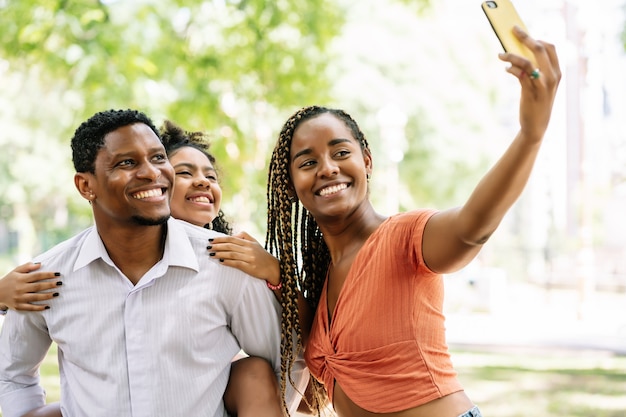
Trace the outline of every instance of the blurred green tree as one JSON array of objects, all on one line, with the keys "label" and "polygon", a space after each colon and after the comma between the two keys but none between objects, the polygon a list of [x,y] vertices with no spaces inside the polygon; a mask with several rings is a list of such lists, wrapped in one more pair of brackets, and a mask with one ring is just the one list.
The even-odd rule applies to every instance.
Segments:
[{"label": "blurred green tree", "polygon": [[[45,247],[89,222],[89,210],[78,198],[72,187],[68,142],[76,126],[95,112],[109,108],[137,108],[147,112],[158,123],[168,117],[186,128],[211,132],[228,199],[225,210],[235,218],[252,219],[252,223],[241,226],[263,228],[265,191],[265,158],[285,114],[302,105],[329,102],[331,85],[325,70],[333,58],[327,47],[342,29],[347,11],[339,3],[326,0],[288,0],[269,2],[262,0],[150,0],[134,1],[105,0],[5,0],[0,3],[0,75],[9,86],[0,97],[0,101],[10,107],[0,120],[10,120],[13,127],[0,136],[0,146],[12,148],[0,156],[0,221],[24,235],[32,228],[36,238],[27,239],[27,248],[37,240]],[[397,0],[419,13],[429,0],[413,1]],[[10,225],[19,217],[21,226]]]},{"label": "blurred green tree", "polygon": [[[339,31],[343,21],[339,10],[329,1],[172,1],[105,1],[19,0],[0,3],[0,54],[4,78],[20,86],[14,91],[16,99],[8,99],[13,111],[2,116],[25,129],[19,129],[20,141],[16,143],[15,133],[7,133],[0,143],[9,146],[0,158],[0,212],[11,230],[17,228],[22,237],[32,233],[26,230],[45,230],[49,236],[56,227],[68,227],[67,217],[52,214],[66,209],[68,193],[59,193],[60,189],[71,189],[71,168],[62,179],[57,175],[68,163],[67,141],[77,124],[97,111],[109,108],[139,108],[151,115],[157,123],[167,117],[190,129],[212,132],[216,142],[226,142],[214,148],[224,173],[224,188],[231,193],[244,187],[263,196],[265,174],[251,161],[259,152],[259,137],[267,138],[266,120],[272,109],[295,107],[307,102],[325,101],[329,85],[323,75],[328,57],[323,53],[325,46]],[[41,166],[50,166],[50,175],[41,175]],[[57,226],[50,224],[50,218],[62,219]],[[245,176],[238,175],[242,167],[249,167]],[[41,154],[49,155],[45,163],[38,159]],[[42,136],[48,141],[44,151]]]}]

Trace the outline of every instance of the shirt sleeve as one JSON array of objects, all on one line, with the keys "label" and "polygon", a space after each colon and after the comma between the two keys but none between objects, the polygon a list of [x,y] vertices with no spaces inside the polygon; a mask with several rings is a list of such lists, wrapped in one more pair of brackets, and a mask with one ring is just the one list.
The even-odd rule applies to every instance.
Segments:
[{"label": "shirt sleeve", "polygon": [[240,347],[249,355],[265,358],[270,362],[277,376],[280,376],[280,363],[281,359],[280,348],[281,339],[280,330],[280,306],[272,293],[262,280],[251,278],[246,280],[246,284],[242,291],[241,297],[232,313],[231,330],[239,342]]},{"label": "shirt sleeve", "polygon": [[11,310],[5,317],[0,334],[0,408],[4,417],[19,417],[31,410],[45,405],[45,392],[40,384],[39,368],[51,345],[51,340],[45,328],[41,314],[34,312],[19,312]]},{"label": "shirt sleeve", "polygon": [[[266,359],[270,362],[279,381],[281,376],[281,333],[280,320],[281,308],[275,297],[262,280],[251,278],[243,293],[238,308],[234,311],[231,323],[231,330],[239,342],[240,346],[248,355],[261,357]],[[309,373],[302,355],[298,355],[292,367],[291,376],[296,387],[292,386],[291,382],[287,381],[285,399],[291,415],[295,413],[308,383]]]}]

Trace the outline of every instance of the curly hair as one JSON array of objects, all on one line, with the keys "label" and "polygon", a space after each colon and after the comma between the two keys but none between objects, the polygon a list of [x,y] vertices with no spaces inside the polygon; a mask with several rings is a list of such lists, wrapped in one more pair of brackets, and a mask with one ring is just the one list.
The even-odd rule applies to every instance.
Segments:
[{"label": "curly hair", "polygon": [[[209,151],[210,145],[207,135],[202,132],[194,132],[186,131],[175,123],[166,119],[160,129],[160,136],[168,156],[172,156],[179,150],[184,147],[189,147],[197,150],[204,154],[214,167],[216,164],[216,158]],[[225,216],[224,212],[220,209],[217,215],[212,222],[204,226],[205,227],[228,235],[232,235],[232,228]]]},{"label": "curly hair", "polygon": [[160,138],[159,133],[150,118],[140,111],[130,109],[124,110],[112,110],[102,111],[95,114],[85,121],[77,128],[71,141],[71,145],[73,161],[76,172],[85,173],[95,173],[95,161],[99,150],[104,147],[104,137],[109,133],[119,128],[137,123],[142,123],[150,127],[156,136]]},{"label": "curly hair", "polygon": [[[286,387],[286,378],[290,378],[290,370],[298,353],[303,350],[297,300],[300,291],[314,312],[317,308],[329,265],[331,261],[329,250],[324,240],[320,229],[312,215],[300,204],[293,189],[290,173],[290,152],[294,132],[302,123],[326,113],[331,114],[346,124],[363,151],[369,150],[368,142],[358,125],[351,116],[342,110],[316,106],[301,108],[291,116],[283,126],[272,154],[268,173],[267,194],[267,218],[266,249],[280,260],[280,277],[283,284],[281,338],[282,358],[281,362],[282,384],[281,389],[284,394]],[[321,415],[326,396],[322,385],[311,376],[313,391],[312,402],[308,404],[309,408],[318,415]],[[292,337],[294,330],[297,335],[296,342]]]}]

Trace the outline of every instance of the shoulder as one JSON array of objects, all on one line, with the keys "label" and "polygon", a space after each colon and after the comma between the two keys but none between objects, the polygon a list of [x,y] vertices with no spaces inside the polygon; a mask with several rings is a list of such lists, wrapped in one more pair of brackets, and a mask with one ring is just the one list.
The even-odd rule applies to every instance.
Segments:
[{"label": "shoulder", "polygon": [[220,236],[224,236],[224,234],[213,230],[198,226],[192,224],[182,220],[171,218],[168,221],[168,226],[171,231],[186,235],[191,241],[200,241],[204,242],[205,246],[209,238]]},{"label": "shoulder", "polygon": [[[224,234],[216,231],[197,226],[181,220],[171,218],[168,222],[169,231],[175,244],[172,248],[172,256],[178,259],[187,256],[195,256],[197,260],[200,273],[219,277],[223,281],[228,282],[228,287],[233,287],[236,291],[240,291],[245,287],[267,289],[264,281],[259,280],[251,276],[236,268],[226,266],[217,259],[210,257],[206,248],[209,239],[215,237],[224,236]],[[190,250],[194,255],[189,254]],[[187,246],[186,240],[190,246]]]},{"label": "shoulder", "polygon": [[95,227],[88,228],[68,239],[59,243],[46,251],[36,256],[33,261],[36,262],[42,262],[59,258],[70,254],[77,253],[85,240],[92,232],[95,232]]},{"label": "shoulder", "polygon": [[414,227],[418,229],[423,229],[430,218],[439,211],[435,209],[425,208],[427,209],[419,209],[396,214],[388,218],[387,227]]},{"label": "shoulder", "polygon": [[379,227],[378,238],[388,246],[398,251],[409,251],[413,252],[417,251],[421,258],[421,246],[424,232],[427,223],[438,211],[434,209],[420,209],[396,214],[390,217]]}]

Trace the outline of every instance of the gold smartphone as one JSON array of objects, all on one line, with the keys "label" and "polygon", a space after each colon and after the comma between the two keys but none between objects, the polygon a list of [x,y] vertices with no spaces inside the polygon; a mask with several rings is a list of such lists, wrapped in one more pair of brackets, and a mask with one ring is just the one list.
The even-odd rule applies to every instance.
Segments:
[{"label": "gold smartphone", "polygon": [[510,0],[495,0],[491,1],[486,1],[482,2],[481,6],[505,52],[513,53],[524,57],[530,60],[535,68],[537,65],[536,60],[533,53],[528,47],[521,43],[513,33],[513,27],[516,25],[526,31],[527,29]]}]

